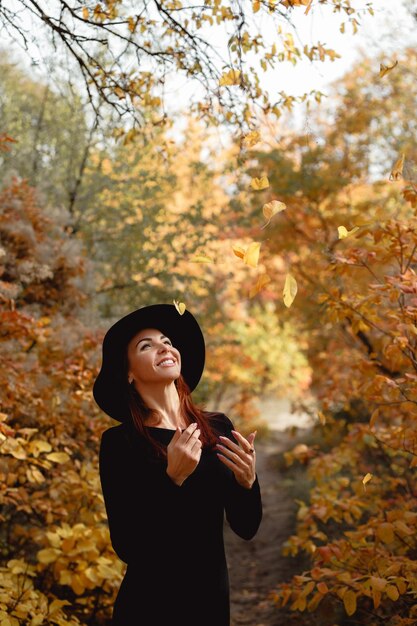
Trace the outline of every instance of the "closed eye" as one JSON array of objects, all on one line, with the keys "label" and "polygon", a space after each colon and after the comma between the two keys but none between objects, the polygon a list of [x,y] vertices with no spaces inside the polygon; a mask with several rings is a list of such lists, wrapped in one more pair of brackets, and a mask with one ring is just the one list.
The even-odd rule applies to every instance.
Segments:
[{"label": "closed eye", "polygon": [[[145,345],[144,343],[141,349],[142,351],[146,346],[150,346],[150,344],[149,343],[145,343]],[[168,343],[168,345],[172,345],[170,341],[169,340],[165,340],[164,343]]]}]

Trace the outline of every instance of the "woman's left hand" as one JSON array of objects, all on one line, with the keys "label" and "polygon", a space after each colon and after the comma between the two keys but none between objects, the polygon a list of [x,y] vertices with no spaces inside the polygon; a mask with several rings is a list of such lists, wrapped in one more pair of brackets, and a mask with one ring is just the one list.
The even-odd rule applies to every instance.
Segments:
[{"label": "woman's left hand", "polygon": [[247,439],[237,431],[231,430],[234,436],[242,447],[238,446],[226,437],[220,436],[219,438],[223,445],[217,443],[216,446],[223,454],[216,453],[219,459],[232,470],[238,483],[245,488],[250,489],[255,481],[256,477],[255,462],[256,464],[256,452],[250,453],[249,450],[254,448],[253,444],[257,431],[249,434]]}]

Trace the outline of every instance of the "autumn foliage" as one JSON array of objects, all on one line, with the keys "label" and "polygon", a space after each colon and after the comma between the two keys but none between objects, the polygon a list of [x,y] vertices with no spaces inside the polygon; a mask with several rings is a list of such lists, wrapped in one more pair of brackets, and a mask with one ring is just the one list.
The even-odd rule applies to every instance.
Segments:
[{"label": "autumn foliage", "polygon": [[[295,623],[332,624],[337,623],[403,626],[417,624],[417,509],[416,505],[417,429],[417,278],[416,274],[417,222],[414,196],[416,189],[412,174],[416,155],[405,134],[402,149],[388,165],[384,180],[370,182],[358,168],[361,135],[372,120],[357,116],[355,128],[350,128],[350,150],[343,155],[337,148],[346,138],[341,129],[349,114],[354,119],[352,96],[347,110],[339,109],[338,133],[329,128],[321,147],[289,139],[287,152],[258,153],[259,162],[274,184],[276,160],[281,159],[279,199],[289,205],[270,235],[269,250],[281,250],[291,264],[298,283],[296,315],[302,317],[309,340],[308,354],[313,373],[312,387],[319,406],[316,429],[324,445],[299,445],[285,456],[288,463],[302,462],[313,485],[308,497],[299,503],[296,532],[285,542],[284,555],[306,555],[311,566],[277,589],[276,603],[297,615]],[[309,170],[302,194],[291,199],[285,192],[285,183],[293,183]],[[395,102],[380,100],[379,106],[386,114],[378,123],[389,122],[389,109],[395,110]],[[291,167],[292,151],[301,153],[301,159]],[[366,71],[362,66],[361,82],[367,90]],[[407,61],[414,66],[415,54],[411,53]],[[402,80],[393,76],[392,89]],[[393,97],[404,97],[404,92],[394,91]],[[321,154],[314,167],[313,155]],[[415,98],[415,90],[407,96]]]},{"label": "autumn foliage", "polygon": [[115,586],[115,576],[121,567],[111,550],[98,478],[96,454],[100,422],[92,413],[90,396],[97,351],[97,339],[76,316],[85,297],[80,287],[86,261],[82,247],[65,233],[65,215],[48,215],[39,205],[34,191],[26,182],[15,179],[0,195],[1,275],[1,329],[0,384],[2,391],[2,412],[0,416],[0,497],[2,553],[0,583],[0,623],[15,626],[22,624],[83,624],[92,616],[105,610]]}]

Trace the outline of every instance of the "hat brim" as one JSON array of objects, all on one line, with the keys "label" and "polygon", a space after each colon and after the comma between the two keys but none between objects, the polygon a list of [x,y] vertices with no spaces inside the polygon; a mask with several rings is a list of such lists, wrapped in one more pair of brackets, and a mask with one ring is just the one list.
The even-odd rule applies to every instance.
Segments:
[{"label": "hat brim", "polygon": [[123,375],[123,361],[129,341],[143,328],[156,328],[165,334],[171,341],[173,345],[181,353],[181,373],[191,392],[198,384],[204,369],[205,359],[205,341],[200,327],[194,316],[186,309],[182,315],[177,310],[175,306],[170,304],[156,304],[137,309],[119,320],[108,330],[103,340],[102,353],[102,366],[93,386],[93,397],[100,408],[114,419],[122,422],[130,418],[130,410],[127,401],[126,391],[127,383]]}]

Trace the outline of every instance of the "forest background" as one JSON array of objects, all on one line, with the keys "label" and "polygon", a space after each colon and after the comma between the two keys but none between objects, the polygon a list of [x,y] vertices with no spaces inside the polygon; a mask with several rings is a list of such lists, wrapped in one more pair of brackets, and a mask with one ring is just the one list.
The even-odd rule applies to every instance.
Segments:
[{"label": "forest background", "polygon": [[[111,65],[107,57],[60,18],[43,16],[45,32],[31,30],[32,67],[11,47],[2,46],[0,66],[0,285],[1,313],[0,513],[1,517],[0,625],[76,624],[107,625],[124,567],[111,548],[98,473],[98,448],[102,431],[114,424],[93,403],[91,388],[101,362],[100,342],[110,324],[129,311],[152,302],[184,303],[204,327],[207,349],[205,374],[192,398],[227,413],[242,432],[267,431],[254,402],[267,393],[291,400],[295,409],[311,414],[315,438],[285,455],[288,464],[302,463],[310,490],[299,506],[295,528],[284,547],[285,554],[303,555],[306,568],[278,589],[277,613],[297,615],[299,624],[366,624],[411,625],[417,622],[416,389],[417,371],[417,283],[415,271],[417,190],[416,99],[417,52],[404,34],[385,22],[385,47],[372,55],[364,48],[353,65],[326,90],[274,93],[270,71],[308,59],[314,65],[338,60],[338,51],[291,28],[290,20],[328,19],[351,47],[372,7],[368,2],[294,0],[232,4],[207,1],[203,13],[189,17],[190,32],[210,34],[215,25],[232,24],[227,63],[218,65],[195,37],[186,39],[178,21],[180,3],[155,3],[161,14],[133,15],[127,3],[79,4],[77,17],[85,27],[104,28],[123,20],[131,36]],[[154,54],[149,65],[128,76],[121,63],[136,35],[146,54],[156,41],[172,38],[164,53],[174,67],[169,76],[162,53]],[[0,6],[0,19],[11,41],[26,28],[11,14],[21,3]],[[276,42],[268,45],[249,20],[264,15],[276,21]],[[173,104],[163,90],[178,77],[199,83],[195,92],[187,85]],[[32,43],[45,47],[52,74],[40,77]],[[405,25],[416,27],[415,3],[404,1]],[[75,41],[78,57],[61,56],[58,40],[65,45]],[[158,21],[158,15],[170,18],[169,26]]]}]

